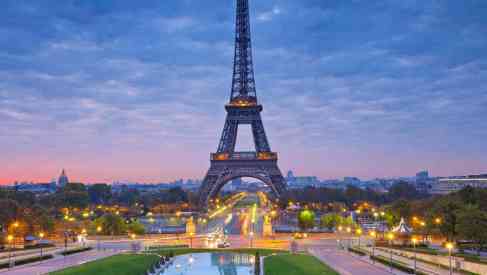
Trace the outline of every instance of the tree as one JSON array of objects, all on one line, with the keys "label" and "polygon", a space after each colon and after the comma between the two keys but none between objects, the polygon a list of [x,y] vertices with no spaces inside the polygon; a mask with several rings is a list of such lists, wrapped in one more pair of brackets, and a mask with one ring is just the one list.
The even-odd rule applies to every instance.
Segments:
[{"label": "tree", "polygon": [[395,184],[390,188],[390,189],[388,193],[388,198],[391,202],[392,201],[400,199],[408,199],[406,200],[416,199],[420,197],[420,194],[414,186],[406,182],[400,182]]},{"label": "tree", "polygon": [[80,183],[69,183],[63,188],[57,192],[53,198],[55,206],[59,208],[65,207],[70,208],[80,208],[78,209],[86,208],[89,204],[89,198],[86,186]]},{"label": "tree", "polygon": [[481,210],[475,205],[468,205],[458,212],[458,222],[456,225],[456,229],[459,235],[463,238],[467,240],[473,241],[477,246],[477,253],[480,254],[480,251],[485,244],[487,244],[487,213]]},{"label": "tree", "polygon": [[145,229],[144,225],[136,221],[135,221],[128,224],[127,229],[130,233],[133,233],[139,235],[143,235],[145,233]]},{"label": "tree", "polygon": [[349,216],[345,218],[342,218],[340,225],[343,226],[350,227],[352,228],[356,226],[356,224],[352,217],[353,216]]},{"label": "tree", "polygon": [[331,230],[335,228],[339,225],[343,223],[342,222],[343,219],[341,215],[335,213],[331,213],[329,214],[323,215],[321,218],[321,225],[322,227],[326,227],[327,229]]},{"label": "tree", "polygon": [[18,218],[21,210],[21,208],[17,202],[13,200],[9,199],[0,199],[0,226],[4,229],[6,229],[8,225]]},{"label": "tree", "polygon": [[456,229],[458,222],[458,213],[461,208],[461,205],[459,201],[454,199],[450,197],[442,197],[436,204],[431,212],[437,217],[441,218],[441,224],[439,225],[439,229],[442,234],[446,236],[449,241],[451,241],[455,239],[457,235],[457,231]]},{"label": "tree", "polygon": [[96,227],[100,226],[102,230],[101,234],[108,235],[119,235],[123,234],[127,232],[127,227],[124,221],[120,216],[113,214],[110,213],[103,216],[99,218],[94,221],[94,227],[96,230]]},{"label": "tree", "polygon": [[404,199],[401,199],[396,201],[389,207],[389,212],[391,213],[392,217],[387,217],[387,221],[391,223],[392,224],[398,224],[401,218],[405,218],[407,221],[412,215],[412,211],[410,202]]},{"label": "tree", "polygon": [[24,209],[23,220],[27,226],[26,229],[26,234],[37,235],[40,231],[45,233],[54,231],[54,222],[53,218],[49,215],[48,211],[39,205],[35,205],[28,209]]},{"label": "tree", "polygon": [[112,196],[111,192],[111,188],[112,187],[107,184],[95,184],[88,187],[88,192],[90,199],[91,202],[97,204],[103,204],[108,203]]},{"label": "tree", "polygon": [[138,190],[134,189],[130,189],[126,187],[123,187],[121,192],[118,196],[117,199],[119,203],[130,207],[131,206],[135,204],[140,198],[140,194]]},{"label": "tree", "polygon": [[313,211],[309,210],[302,210],[298,215],[298,224],[300,228],[301,229],[305,231],[314,227],[315,221],[315,214]]}]

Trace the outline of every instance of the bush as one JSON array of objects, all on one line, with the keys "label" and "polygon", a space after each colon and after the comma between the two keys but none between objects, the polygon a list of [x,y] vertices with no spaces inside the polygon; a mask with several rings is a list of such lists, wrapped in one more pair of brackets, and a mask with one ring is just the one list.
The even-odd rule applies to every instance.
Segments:
[{"label": "bush", "polygon": [[55,247],[55,245],[51,243],[45,243],[43,244],[27,245],[24,247],[24,250],[34,249],[43,248]]},{"label": "bush", "polygon": [[[32,263],[44,260],[53,258],[53,255],[49,254],[48,255],[38,256],[28,258],[17,260],[15,262],[15,266],[17,266]],[[9,266],[9,262],[0,264],[0,269],[8,268]]]},{"label": "bush", "polygon": [[152,250],[169,249],[185,248],[189,248],[189,245],[185,245],[185,244],[183,245],[160,245],[150,246],[149,245],[148,250]]},{"label": "bush", "polygon": [[70,255],[87,251],[92,250],[92,247],[80,247],[82,248],[77,248],[69,250],[64,251],[60,253],[61,255],[65,256]]},{"label": "bush", "polygon": [[[407,266],[397,261],[394,261],[394,259],[391,263],[390,259],[388,259],[382,256],[370,256],[371,259],[381,263],[387,266],[392,266],[392,267],[401,271],[403,271],[410,274],[414,274],[414,269]],[[427,274],[420,271],[416,271],[416,274],[423,275],[427,275]]]},{"label": "bush", "polygon": [[360,249],[351,247],[349,247],[348,250],[349,251],[353,253],[357,254],[361,256],[363,256],[368,255],[365,252]]}]

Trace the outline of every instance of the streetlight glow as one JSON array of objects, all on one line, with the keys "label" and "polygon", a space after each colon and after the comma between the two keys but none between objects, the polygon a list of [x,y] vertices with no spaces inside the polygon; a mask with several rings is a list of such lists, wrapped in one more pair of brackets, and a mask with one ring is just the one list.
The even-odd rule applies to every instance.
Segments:
[{"label": "streetlight glow", "polygon": [[392,233],[388,233],[387,236],[388,239],[392,241],[394,238],[394,234]]}]

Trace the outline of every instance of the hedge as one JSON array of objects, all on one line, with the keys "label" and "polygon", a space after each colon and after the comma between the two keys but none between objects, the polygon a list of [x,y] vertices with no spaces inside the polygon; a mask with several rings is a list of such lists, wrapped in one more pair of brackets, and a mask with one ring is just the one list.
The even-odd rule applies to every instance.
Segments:
[{"label": "hedge", "polygon": [[69,250],[64,251],[60,253],[61,255],[65,256],[74,254],[83,252],[88,251],[94,249],[91,247],[84,247],[80,248],[77,248]]},{"label": "hedge", "polygon": [[189,248],[189,245],[184,244],[182,245],[160,245],[150,246],[149,245],[148,250],[152,250],[169,249],[185,248]]},{"label": "hedge", "polygon": [[[390,259],[388,259],[382,256],[370,256],[370,258],[383,264],[387,266],[391,266],[396,269],[403,271],[410,274],[414,274],[414,268],[409,267],[395,260],[394,259],[391,263]],[[416,274],[423,275],[429,275],[427,274],[417,270],[416,273]]]},{"label": "hedge", "polygon": [[[31,257],[17,260],[15,260],[14,265],[17,266],[32,263],[44,260],[53,258],[53,255],[49,254],[47,254],[47,255]],[[10,264],[9,262],[0,264],[0,269],[9,268]]]},{"label": "hedge", "polygon": [[352,252],[361,256],[365,256],[368,254],[366,253],[360,249],[351,247],[350,248],[349,246],[348,251]]}]

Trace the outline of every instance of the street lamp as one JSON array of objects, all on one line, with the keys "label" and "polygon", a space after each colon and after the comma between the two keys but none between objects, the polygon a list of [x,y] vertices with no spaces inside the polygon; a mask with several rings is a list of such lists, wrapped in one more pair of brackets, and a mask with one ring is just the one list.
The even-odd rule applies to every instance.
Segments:
[{"label": "street lamp", "polygon": [[372,231],[368,234],[372,237],[373,237],[372,255],[373,263],[375,263],[374,256],[375,256],[375,252],[376,238],[377,234],[376,231]]},{"label": "street lamp", "polygon": [[250,237],[250,246],[252,249],[253,245],[253,240],[254,232],[252,231],[249,233]]},{"label": "street lamp", "polygon": [[99,236],[102,230],[102,227],[101,226],[97,226],[96,230],[97,234],[96,233],[97,239],[97,249],[99,252],[100,248],[100,241]]},{"label": "street lamp", "polygon": [[[42,262],[43,252],[43,245],[42,243],[38,244],[40,245],[40,258]],[[39,235],[39,239],[41,242],[44,237],[46,235],[42,232],[40,232]]]},{"label": "street lamp", "polygon": [[390,255],[390,265],[391,273],[393,268],[392,265],[393,267],[393,263],[392,246],[392,242],[394,239],[394,235],[393,233],[389,233],[387,236],[387,237],[389,241],[390,249],[389,247]]},{"label": "street lamp", "polygon": [[[347,251],[350,247],[351,238],[348,238],[347,247]],[[351,232],[351,228],[349,227],[347,227],[346,230],[349,235]]]},{"label": "street lamp", "polygon": [[190,232],[189,236],[190,234],[190,248],[193,248],[193,237],[194,233],[192,232]]},{"label": "street lamp", "polygon": [[341,240],[341,233],[343,229],[343,228],[342,226],[338,226],[338,237],[339,249],[342,245]]},{"label": "street lamp", "polygon": [[359,250],[361,245],[361,240],[362,230],[363,229],[359,228],[356,230],[356,234],[358,235],[358,244]]},{"label": "street lamp", "polygon": [[414,252],[414,274],[416,274],[417,268],[417,258],[416,245],[418,240],[417,240],[414,236],[411,240],[413,244]]},{"label": "street lamp", "polygon": [[[11,241],[13,245],[13,249],[15,249],[15,235],[16,231],[19,226],[19,222],[17,221],[15,221],[12,225],[13,228],[12,239]],[[13,255],[14,257],[14,265],[15,263],[15,251]]]},{"label": "street lamp", "polygon": [[9,244],[9,268],[11,267],[12,263],[12,243],[14,239],[14,236],[12,235],[8,235],[7,237],[7,241]]},{"label": "street lamp", "polygon": [[445,245],[449,252],[449,274],[451,275],[453,274],[452,267],[452,251],[454,247],[454,244],[450,242],[447,242],[449,243],[445,243],[447,244]]},{"label": "street lamp", "polygon": [[83,247],[85,246],[85,240],[87,235],[87,231],[84,227],[81,232],[81,239]]}]

